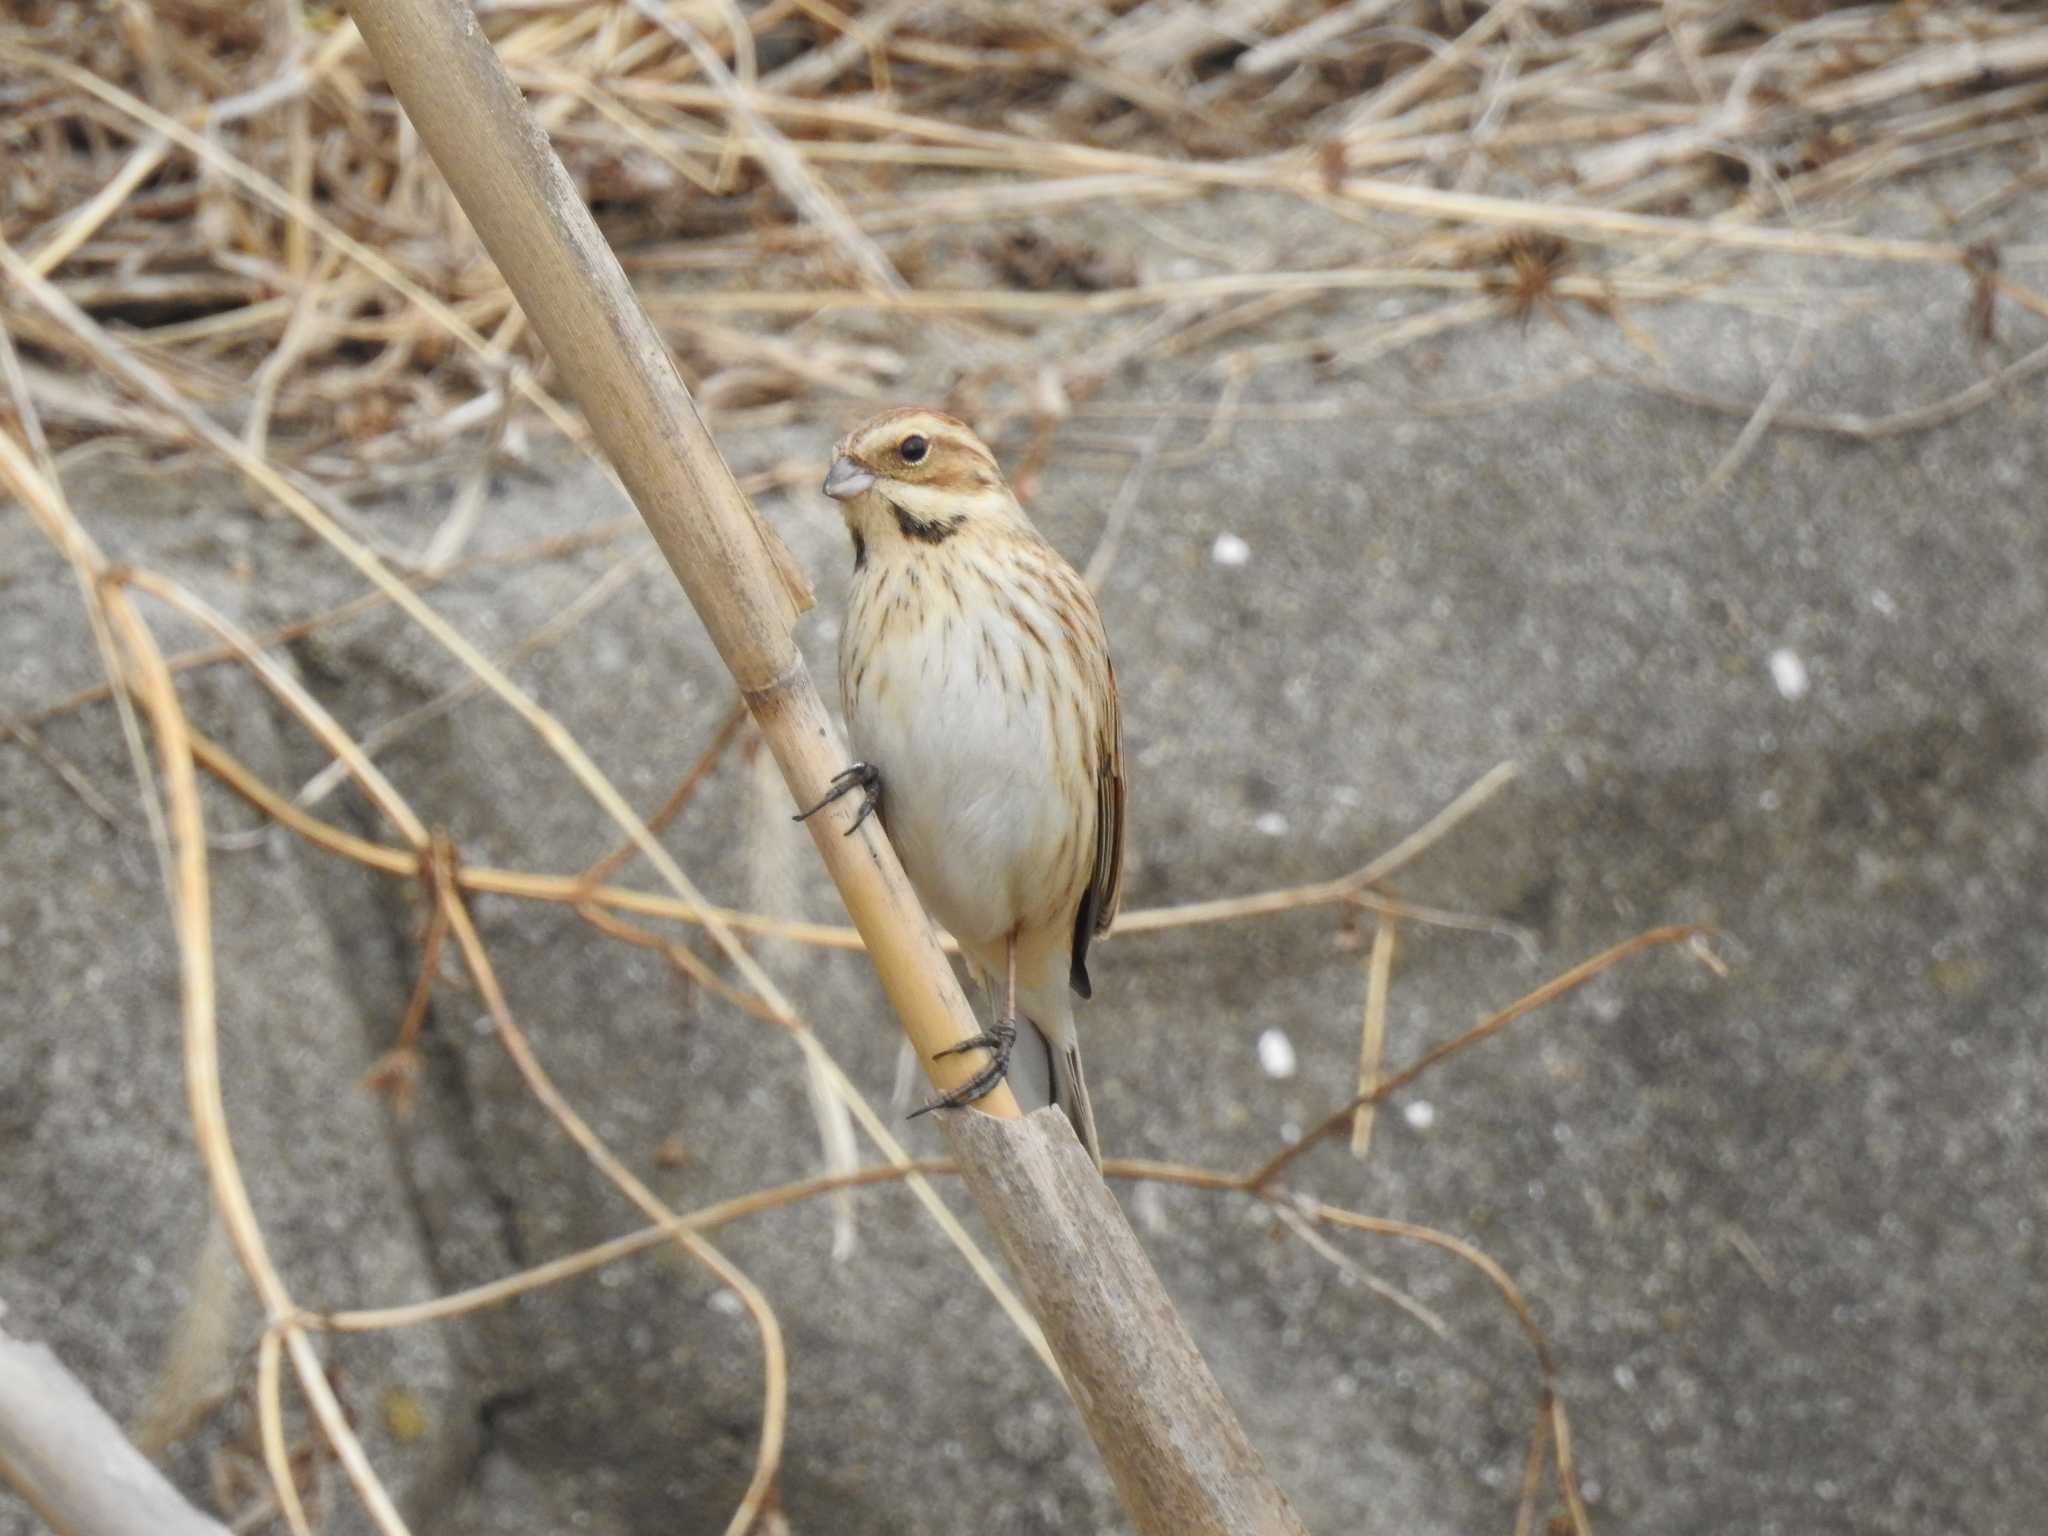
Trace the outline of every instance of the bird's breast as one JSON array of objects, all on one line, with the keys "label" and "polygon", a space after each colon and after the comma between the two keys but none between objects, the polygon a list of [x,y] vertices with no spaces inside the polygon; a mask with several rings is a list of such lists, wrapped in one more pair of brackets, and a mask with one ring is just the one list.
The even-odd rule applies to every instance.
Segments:
[{"label": "bird's breast", "polygon": [[1039,638],[1049,626],[1011,616],[1012,603],[974,592],[962,572],[940,581],[927,568],[914,583],[900,569],[857,585],[841,647],[842,694],[855,751],[881,773],[884,823],[922,900],[954,935],[969,945],[992,944],[1013,930],[1070,923],[1086,883],[1092,844],[1094,793],[1087,732],[1075,690],[1063,681]]}]

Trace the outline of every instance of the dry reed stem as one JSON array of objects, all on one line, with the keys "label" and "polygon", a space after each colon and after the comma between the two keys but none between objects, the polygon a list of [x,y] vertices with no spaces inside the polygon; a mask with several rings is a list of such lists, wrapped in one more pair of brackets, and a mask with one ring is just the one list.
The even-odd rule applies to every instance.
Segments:
[{"label": "dry reed stem", "polygon": [[[1303,271],[1273,271],[1184,278],[1088,292],[1022,291],[1007,288],[927,290],[881,293],[832,289],[728,290],[671,297],[651,295],[646,307],[655,318],[674,325],[686,316],[710,313],[809,316],[846,312],[911,315],[1058,316],[1097,317],[1135,310],[1248,296],[1324,299],[1351,292],[1417,291],[1451,293],[1493,292],[1499,280],[1487,273],[1373,266]],[[1742,289],[1726,283],[1627,277],[1565,278],[1551,284],[1556,295],[1602,306],[1624,300],[1643,302],[1681,300],[1753,310],[1766,315],[1789,314],[1812,296],[1778,289]],[[1904,260],[1964,259],[1962,251],[1945,249],[1938,255],[1890,258]],[[1543,221],[1504,217],[1499,222],[1519,227]]]},{"label": "dry reed stem", "polygon": [[1366,962],[1366,983],[1362,1008],[1361,1043],[1357,1075],[1357,1091],[1360,1101],[1353,1117],[1350,1146],[1353,1156],[1362,1160],[1368,1155],[1378,1101],[1373,1097],[1384,1052],[1387,1010],[1398,932],[1395,923],[1383,916],[1376,924]]},{"label": "dry reed stem", "polygon": [[1546,1412],[1537,1416],[1530,1432],[1518,1497],[1513,1536],[1532,1536],[1536,1514],[1536,1502],[1541,1493],[1550,1444],[1550,1415]]}]

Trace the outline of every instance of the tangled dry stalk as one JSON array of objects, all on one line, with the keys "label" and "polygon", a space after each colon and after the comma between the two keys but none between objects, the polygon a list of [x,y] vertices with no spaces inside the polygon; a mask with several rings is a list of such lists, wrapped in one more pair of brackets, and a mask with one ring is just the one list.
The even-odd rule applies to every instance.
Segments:
[{"label": "tangled dry stalk", "polygon": [[[438,584],[617,537],[631,521],[480,558],[466,553],[491,468],[585,433],[344,16],[328,8],[58,4],[0,28],[6,168],[0,476],[74,568],[110,681],[6,725],[31,748],[43,719],[112,699],[146,782],[179,929],[193,1117],[219,1205],[272,1319],[256,1360],[263,1443],[283,1517],[307,1532],[280,1405],[288,1355],[331,1447],[381,1530],[405,1528],[322,1376],[313,1334],[455,1317],[660,1243],[680,1243],[744,1299],[760,1333],[767,1404],[738,1532],[770,1508],[786,1406],[787,1364],[774,1308],[706,1235],[743,1215],[861,1184],[905,1179],[1028,1340],[1035,1326],[929,1183],[948,1169],[911,1160],[742,944],[756,935],[849,949],[853,933],[719,907],[617,884],[619,868],[650,847],[627,811],[621,848],[572,874],[471,866],[270,652],[283,640],[396,604],[593,784],[604,782],[574,739],[420,595]],[[1327,408],[1243,404],[1248,380],[1305,366],[1329,378],[1446,332],[1517,316],[1604,327],[1633,344],[1630,311],[1651,304],[1728,304],[1806,319],[1831,279],[1863,262],[1948,264],[1985,369],[1979,384],[1885,420],[1699,389],[1644,343],[1633,366],[1589,348],[1569,373],[1487,399],[1408,402],[1404,410],[1481,410],[1600,371],[1746,421],[1707,494],[1770,427],[1870,438],[1951,420],[2048,368],[2048,346],[2008,355],[2007,306],[2048,316],[2027,271],[2048,249],[2003,237],[2000,210],[2043,176],[2037,115],[2048,98],[2048,31],[2028,4],[1578,3],[1257,0],[1036,9],[880,1],[854,14],[810,0],[561,6],[536,0],[480,6],[486,27],[579,179],[715,425],[787,421],[887,394],[930,347],[945,353],[954,407],[1001,440],[1028,483],[1070,420],[1148,425],[1104,536],[1099,577],[1172,421],[1192,415],[1212,447],[1244,420]],[[311,844],[420,887],[431,911],[414,991],[378,1080],[402,1094],[445,947],[453,945],[533,1092],[650,1222],[639,1232],[462,1294],[397,1308],[315,1308],[288,1294],[241,1188],[215,1063],[202,769]],[[884,1159],[688,1214],[668,1210],[557,1094],[522,1032],[468,911],[481,892],[564,904],[608,937],[653,949],[706,991],[785,1031]],[[1123,934],[1323,906],[1374,912],[1358,1093],[1263,1167],[1236,1174],[1127,1162],[1109,1172],[1260,1198],[1298,1220],[1435,1244],[1485,1272],[1529,1335],[1541,1383],[1515,1530],[1536,1528],[1547,1480],[1574,1529],[1586,1530],[1550,1349],[1506,1272],[1455,1237],[1298,1198],[1281,1177],[1310,1144],[1370,1128],[1366,1110],[1440,1061],[1642,947],[1697,937],[1668,927],[1594,957],[1396,1074],[1377,1060],[1399,924],[1479,921],[1407,905],[1378,886],[1505,781],[1495,775],[1373,866],[1320,884],[1125,916]],[[107,437],[220,458],[364,574],[361,598],[264,635],[246,634],[163,573],[110,563],[62,491],[66,455]],[[1047,232],[1244,194],[1305,203],[1354,224],[1351,255],[1295,270],[1234,270],[1207,247],[1199,276],[1148,274],[1106,241]],[[253,671],[381,810],[391,841],[347,833],[250,771],[185,717],[175,675],[232,658]],[[2009,186],[1913,235],[1861,233],[1857,215],[1878,192],[1930,164],[2010,154]],[[420,550],[394,550],[361,530],[349,504],[422,478],[454,483],[446,520]],[[1165,355],[1201,361],[1214,390],[1197,402],[1098,401],[1123,362]],[[137,593],[214,629],[211,650],[164,656]],[[670,822],[741,734],[733,715],[646,828]],[[1390,292],[1428,300],[1391,320],[1356,306]],[[728,936],[722,966],[688,940],[705,925]]]}]

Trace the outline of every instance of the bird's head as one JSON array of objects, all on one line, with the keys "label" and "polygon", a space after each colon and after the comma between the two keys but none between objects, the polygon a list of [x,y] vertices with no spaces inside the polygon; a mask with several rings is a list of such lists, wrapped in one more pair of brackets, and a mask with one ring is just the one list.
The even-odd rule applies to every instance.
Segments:
[{"label": "bird's head", "polygon": [[964,422],[927,408],[905,408],[881,414],[841,439],[823,486],[824,493],[838,501],[855,543],[857,564],[872,545],[893,540],[936,546],[982,522],[1017,523],[1024,516],[1004,482],[993,454]]}]

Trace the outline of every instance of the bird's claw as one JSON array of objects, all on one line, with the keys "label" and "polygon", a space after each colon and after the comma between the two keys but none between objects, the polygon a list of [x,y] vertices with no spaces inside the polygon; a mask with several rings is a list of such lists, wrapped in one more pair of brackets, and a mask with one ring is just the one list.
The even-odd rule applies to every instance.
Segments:
[{"label": "bird's claw", "polygon": [[832,804],[857,787],[863,792],[862,804],[844,835],[850,836],[878,807],[881,795],[881,780],[879,771],[870,763],[857,761],[831,779],[828,793],[813,806],[793,816],[792,820],[803,821]]},{"label": "bird's claw", "polygon": [[914,1119],[933,1111],[967,1107],[986,1095],[1005,1079],[1011,1050],[1016,1036],[1015,1025],[1006,1021],[998,1021],[990,1030],[935,1053],[937,1057],[953,1056],[976,1048],[990,1051],[990,1062],[970,1079],[952,1091],[926,1103],[907,1117]]}]

